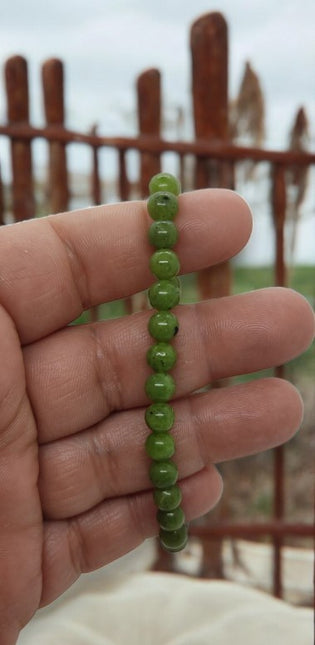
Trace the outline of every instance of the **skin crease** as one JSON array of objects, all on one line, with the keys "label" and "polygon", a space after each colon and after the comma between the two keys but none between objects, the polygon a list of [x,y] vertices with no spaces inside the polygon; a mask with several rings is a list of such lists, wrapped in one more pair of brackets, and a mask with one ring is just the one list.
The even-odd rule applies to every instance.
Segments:
[{"label": "skin crease", "polygon": [[[153,281],[148,267],[152,249],[146,236],[150,221],[142,201],[93,208],[3,227],[0,232],[0,621],[1,645],[14,645],[22,627],[27,624],[38,607],[50,603],[74,582],[80,573],[100,567],[122,555],[158,531],[148,472],[150,462],[143,449],[148,430],[143,419],[147,402],[143,384],[151,371],[144,358],[151,341],[147,328],[149,312],[80,327],[67,326],[87,307],[147,289]],[[301,423],[303,408],[300,396],[292,385],[278,379],[266,379],[199,394],[194,392],[215,379],[252,372],[286,362],[306,350],[314,334],[314,316],[305,298],[288,289],[270,289],[174,308],[180,327],[174,342],[179,358],[172,372],[176,383],[174,439],[185,513],[188,521],[212,509],[222,494],[222,480],[214,464],[264,450],[290,439]],[[247,242],[251,229],[251,216],[247,203],[232,191],[212,189],[180,195],[178,218],[179,240],[175,248],[181,262],[181,273],[192,272],[234,257]]]}]

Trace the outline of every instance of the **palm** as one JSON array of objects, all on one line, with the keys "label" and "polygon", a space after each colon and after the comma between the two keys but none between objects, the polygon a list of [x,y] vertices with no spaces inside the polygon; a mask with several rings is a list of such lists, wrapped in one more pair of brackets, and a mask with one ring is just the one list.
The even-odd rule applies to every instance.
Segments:
[{"label": "palm", "polygon": [[[1,333],[6,340],[2,355],[0,378],[2,400],[7,404],[1,407],[0,470],[1,486],[0,511],[1,515],[0,550],[1,587],[0,596],[0,624],[6,626],[7,615],[6,611],[13,611],[24,625],[38,606],[40,601],[42,585],[42,572],[41,559],[43,539],[43,526],[41,506],[37,485],[38,469],[38,450],[36,425],[29,401],[26,395],[22,353],[17,335],[10,319],[1,311],[0,317]],[[16,625],[11,626],[16,630]]]},{"label": "palm", "polygon": [[[0,632],[8,635],[4,645],[10,645],[37,608],[59,596],[83,571],[92,570],[124,554],[157,530],[148,474],[148,463],[143,447],[147,431],[143,419],[146,402],[143,386],[149,371],[143,359],[150,340],[147,330],[148,311],[124,319],[77,327],[67,326],[87,306],[135,293],[149,285],[151,279],[148,268],[150,249],[146,240],[145,210],[142,203],[106,207],[26,223],[0,230],[0,355],[0,492]],[[299,295],[281,290],[266,290],[179,309],[180,331],[176,339],[179,357],[174,374],[177,385],[175,437],[185,512],[189,520],[207,511],[219,498],[222,484],[213,463],[262,450],[286,440],[299,425],[301,414],[300,398],[289,384],[271,379],[190,396],[195,391],[214,379],[257,370],[286,361],[306,348],[313,331],[313,317],[306,302]],[[194,271],[231,257],[245,244],[251,227],[247,206],[232,192],[213,190],[182,196],[178,225],[182,232],[178,250],[184,272]]]}]

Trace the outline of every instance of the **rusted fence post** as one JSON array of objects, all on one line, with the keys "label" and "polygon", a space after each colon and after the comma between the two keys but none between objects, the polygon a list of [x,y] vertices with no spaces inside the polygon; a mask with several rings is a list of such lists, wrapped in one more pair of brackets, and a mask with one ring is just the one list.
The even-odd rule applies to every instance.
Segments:
[{"label": "rusted fence post", "polygon": [[[152,68],[145,71],[138,76],[136,84],[138,111],[137,109],[139,133],[140,136],[160,136],[161,114],[161,93],[160,72],[156,69]],[[148,185],[152,176],[160,171],[160,154],[152,152],[140,152],[140,167],[139,186],[141,198],[148,196]],[[137,294],[134,296],[130,297],[125,300],[126,311],[130,313],[147,308],[147,297],[143,294]],[[126,166],[121,166],[120,174],[123,175],[123,168]]]},{"label": "rusted fence post", "polygon": [[[206,141],[217,140],[227,143],[229,136],[228,105],[228,32],[226,20],[220,13],[214,12],[201,17],[191,27],[192,80],[193,104],[195,134],[197,139]],[[195,172],[195,185],[197,189],[209,186],[230,187],[232,182],[231,167],[229,163],[215,161],[210,159],[197,157]],[[230,292],[231,280],[230,266],[227,262],[212,268],[201,271],[198,275],[198,285],[201,298],[218,297],[226,295]]]},{"label": "rusted fence post", "polygon": [[[139,132],[140,136],[149,135],[159,137],[161,124],[161,83],[159,70],[153,68],[145,71],[138,77],[137,82],[138,116]],[[160,155],[155,153],[143,152],[140,156],[140,192],[143,197],[147,196],[148,192],[148,184],[152,176],[160,171]]]},{"label": "rusted fence post", "polygon": [[[203,16],[193,23],[191,30],[192,80],[194,123],[195,135],[197,139],[227,141],[229,129],[228,118],[228,32],[226,20],[220,13],[214,12]],[[196,169],[196,187],[201,188],[210,185],[223,183],[222,173],[218,168],[217,163],[212,160],[197,158]]]},{"label": "rusted fence post", "polygon": [[[35,203],[33,190],[31,145],[30,141],[21,140],[17,137],[11,139],[12,190],[12,208],[14,220],[19,221],[33,217],[35,214]],[[22,56],[14,56],[7,60],[5,67],[5,76],[7,99],[7,119],[9,124],[29,124],[29,101],[28,78],[27,62]]]},{"label": "rusted fence post", "polygon": [[[64,128],[64,80],[63,65],[61,61],[57,59],[49,59],[42,65],[42,79],[45,117],[47,125],[52,125]],[[48,189],[50,210],[53,214],[68,209],[69,197],[67,169],[66,150],[65,144],[57,141],[49,141],[49,176]]]}]

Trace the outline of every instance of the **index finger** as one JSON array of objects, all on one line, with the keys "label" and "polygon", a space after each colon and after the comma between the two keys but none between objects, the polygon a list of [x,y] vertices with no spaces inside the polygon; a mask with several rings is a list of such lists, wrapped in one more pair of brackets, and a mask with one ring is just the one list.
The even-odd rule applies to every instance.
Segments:
[{"label": "index finger", "polygon": [[[152,250],[147,237],[149,222],[145,202],[130,202],[91,208],[20,223],[0,229],[0,301],[14,320],[23,344],[39,339],[66,325],[91,306],[124,297],[142,290],[152,283],[152,275],[149,269],[149,260]],[[179,233],[179,240],[175,248],[180,258],[182,273],[195,271],[223,261],[238,253],[247,241],[251,230],[251,217],[249,208],[244,200],[232,191],[221,189],[207,189],[181,195],[179,199],[179,212],[176,220]]]}]

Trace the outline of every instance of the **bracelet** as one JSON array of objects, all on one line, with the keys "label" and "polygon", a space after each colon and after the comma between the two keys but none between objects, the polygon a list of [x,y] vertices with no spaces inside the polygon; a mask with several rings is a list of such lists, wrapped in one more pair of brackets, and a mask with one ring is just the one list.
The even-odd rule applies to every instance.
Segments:
[{"label": "bracelet", "polygon": [[180,488],[177,484],[178,472],[177,466],[171,459],[175,452],[175,443],[170,431],[173,426],[175,418],[174,410],[168,402],[175,394],[175,383],[173,378],[168,372],[174,367],[177,357],[176,351],[170,342],[179,330],[178,318],[169,310],[180,302],[180,283],[177,277],[180,267],[179,259],[172,249],[178,238],[178,231],[173,221],[178,211],[178,197],[181,188],[178,179],[167,173],[160,173],[151,178],[149,185],[150,196],[147,202],[147,210],[153,221],[148,232],[150,243],[157,249],[150,258],[150,269],[158,281],[151,286],[148,292],[149,302],[156,311],[149,320],[149,333],[156,342],[147,351],[147,361],[153,371],[145,382],[145,391],[152,404],[145,410],[145,421],[151,432],[147,438],[145,446],[147,454],[153,460],[148,474],[154,487],[154,502],[158,509],[157,518],[160,528],[159,534],[161,546],[167,551],[174,552],[182,550],[187,545],[188,533],[183,510],[180,506],[182,497]]}]

